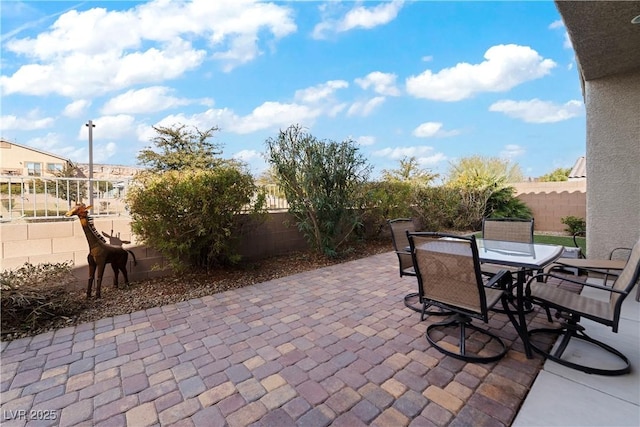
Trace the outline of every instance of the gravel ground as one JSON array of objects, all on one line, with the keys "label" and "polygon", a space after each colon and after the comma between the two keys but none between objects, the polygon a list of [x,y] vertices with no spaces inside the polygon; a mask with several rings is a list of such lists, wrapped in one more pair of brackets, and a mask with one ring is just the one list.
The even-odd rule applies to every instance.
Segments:
[{"label": "gravel ground", "polygon": [[357,247],[348,256],[332,260],[309,252],[284,255],[245,264],[241,267],[221,269],[205,272],[189,272],[178,275],[174,274],[139,282],[132,282],[128,288],[114,289],[109,282],[102,285],[102,298],[87,300],[85,291],[74,292],[73,297],[82,303],[83,307],[76,317],[58,318],[47,322],[29,331],[3,336],[2,340],[7,341],[96,320],[197,298],[231,289],[242,287],[330,265],[391,251],[392,247],[390,240],[368,242]]}]

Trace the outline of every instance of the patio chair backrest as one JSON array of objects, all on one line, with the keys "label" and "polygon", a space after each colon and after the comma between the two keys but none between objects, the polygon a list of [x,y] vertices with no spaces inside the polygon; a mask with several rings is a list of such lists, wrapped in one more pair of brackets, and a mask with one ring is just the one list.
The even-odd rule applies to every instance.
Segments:
[{"label": "patio chair backrest", "polygon": [[613,289],[623,292],[623,294],[612,292],[610,298],[610,302],[614,315],[614,320],[619,318],[622,303],[625,297],[629,294],[640,278],[640,238],[631,250],[631,253],[623,270],[613,284]]},{"label": "patio chair backrest", "polygon": [[484,240],[496,240],[526,243],[533,243],[534,219],[504,218],[483,218],[482,227],[482,235]]},{"label": "patio chair backrest", "polygon": [[400,267],[400,274],[402,275],[406,274],[407,270],[413,267],[413,261],[410,253],[405,250],[409,247],[409,242],[407,236],[407,231],[412,232],[416,231],[416,226],[411,218],[399,218],[397,219],[389,220],[388,223],[390,227],[393,246],[394,250],[398,256]]},{"label": "patio chair backrest", "polygon": [[469,238],[440,233],[421,232],[408,234],[409,238],[421,296],[435,303],[440,303],[461,309],[468,314],[487,321],[488,315],[485,291],[483,284],[477,246],[474,235]]}]

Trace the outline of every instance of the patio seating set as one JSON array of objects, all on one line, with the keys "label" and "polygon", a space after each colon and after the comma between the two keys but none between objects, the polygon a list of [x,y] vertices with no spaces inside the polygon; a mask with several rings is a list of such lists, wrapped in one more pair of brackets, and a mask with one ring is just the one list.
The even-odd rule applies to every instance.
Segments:
[{"label": "patio seating set", "polygon": [[[421,321],[430,316],[447,316],[446,320],[428,324],[425,335],[427,340],[436,350],[452,357],[470,362],[487,363],[500,360],[509,350],[500,337],[473,322],[478,321],[488,324],[490,310],[506,313],[523,343],[527,357],[532,358],[535,351],[550,360],[586,373],[602,375],[622,375],[630,372],[631,368],[628,358],[613,347],[586,334],[580,322],[582,318],[610,327],[613,333],[618,331],[622,303],[640,278],[640,240],[631,248],[616,248],[612,253],[624,250],[628,256],[621,260],[611,255],[608,260],[574,259],[561,258],[564,246],[534,243],[534,220],[484,218],[481,238],[436,232],[418,231],[411,217],[388,220],[395,253],[398,258],[400,276],[416,277],[418,290],[404,296],[404,305],[421,314]],[[567,350],[576,341],[581,345],[590,345],[616,359],[615,363],[604,366],[577,360]],[[526,316],[536,305],[545,310],[550,327],[528,328]],[[559,269],[576,267],[589,275],[597,274],[605,279],[602,284],[559,275]],[[602,291],[601,300],[568,290],[557,283],[578,285]],[[561,337],[554,346],[545,345],[544,336]],[[554,325],[552,310],[560,323]]]}]

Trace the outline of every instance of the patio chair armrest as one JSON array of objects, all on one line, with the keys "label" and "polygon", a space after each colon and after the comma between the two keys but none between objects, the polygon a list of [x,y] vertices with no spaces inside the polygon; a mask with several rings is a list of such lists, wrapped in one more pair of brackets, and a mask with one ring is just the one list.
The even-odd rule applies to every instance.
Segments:
[{"label": "patio chair armrest", "polygon": [[613,259],[614,254],[619,251],[624,251],[629,252],[629,254],[627,257],[627,259],[631,252],[632,250],[632,248],[626,247],[618,247],[613,249],[612,249],[609,254],[609,258],[610,260]]},{"label": "patio chair armrest", "polygon": [[510,271],[506,270],[500,270],[494,275],[485,284],[486,287],[495,288],[506,290],[511,290],[513,282],[513,277]]},{"label": "patio chair armrest", "polygon": [[572,237],[575,248],[579,248],[578,257],[579,258],[585,258],[585,254],[582,252],[582,248],[581,247],[578,243],[577,241],[577,237],[584,237],[586,236],[586,232],[584,229],[573,234]]},{"label": "patio chair armrest", "polygon": [[[546,279],[550,277],[555,278],[559,280],[568,282],[589,287],[591,288],[603,290],[614,293],[623,294],[625,293],[625,291],[612,288],[612,287],[593,284],[586,282],[575,280],[568,277],[562,276],[557,275],[552,273],[543,273],[532,276],[527,283],[526,286],[528,292],[531,283],[535,280],[541,283],[546,283]],[[537,280],[539,279],[545,279],[543,280]]]}]

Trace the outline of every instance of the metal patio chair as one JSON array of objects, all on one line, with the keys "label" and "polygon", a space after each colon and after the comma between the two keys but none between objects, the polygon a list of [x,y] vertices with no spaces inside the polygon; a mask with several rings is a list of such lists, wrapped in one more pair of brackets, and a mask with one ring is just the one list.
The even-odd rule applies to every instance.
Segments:
[{"label": "metal patio chair", "polygon": [[[557,276],[552,273],[544,273],[533,277],[528,281],[525,293],[529,300],[546,308],[558,311],[555,316],[561,320],[560,328],[539,328],[528,331],[530,336],[545,334],[557,335],[562,338],[554,349],[546,351],[532,343],[532,348],[549,359],[568,367],[592,374],[607,375],[621,375],[630,372],[630,366],[628,358],[619,351],[601,341],[594,339],[585,333],[585,328],[579,324],[582,317],[612,328],[612,332],[618,332],[622,303],[640,278],[640,239],[634,246],[624,268],[616,279],[612,286],[606,286],[581,282],[565,277]],[[590,366],[565,356],[565,351],[573,337],[597,346],[618,358],[620,362],[619,367],[604,367]],[[541,276],[545,279],[552,277],[610,293],[608,299],[604,301],[568,291],[546,282],[537,280]]]},{"label": "metal patio chair", "polygon": [[[506,218],[483,218],[482,223],[482,238],[485,240],[493,240],[526,243],[534,243],[534,219]],[[503,269],[507,269],[513,273],[517,271],[516,269],[488,264],[482,264],[482,270],[484,274],[490,276]]]},{"label": "metal patio chair", "polygon": [[[488,324],[490,309],[500,301],[513,324],[516,324],[512,314],[508,309],[507,290],[511,287],[512,277],[509,271],[503,270],[492,277],[488,286],[484,285],[475,237],[463,237],[442,233],[416,232],[407,233],[417,277],[420,296],[429,300],[431,304],[453,313],[451,317],[442,322],[429,325],[426,332],[426,338],[431,345],[444,354],[469,362],[489,363],[500,359],[507,353],[507,347],[500,337],[472,323],[473,318]],[[457,346],[450,342],[446,331],[452,328],[459,331]],[[444,337],[439,340],[437,332],[444,333]]]},{"label": "metal patio chair", "polygon": [[[393,246],[395,252],[398,258],[400,277],[407,276],[415,277],[416,275],[411,254],[407,249],[410,245],[407,236],[407,232],[416,232],[416,227],[412,218],[398,218],[387,221],[390,228]],[[404,300],[405,306],[413,310],[422,314],[421,320],[424,320],[424,315],[442,315],[449,314],[438,309],[428,310],[431,304],[428,301],[421,299],[418,292],[412,292],[405,295]]]}]

